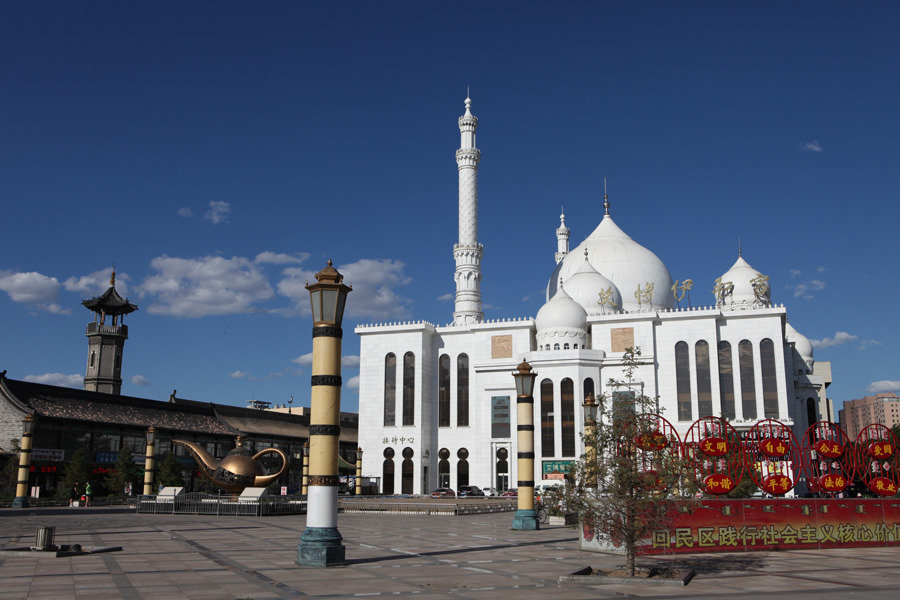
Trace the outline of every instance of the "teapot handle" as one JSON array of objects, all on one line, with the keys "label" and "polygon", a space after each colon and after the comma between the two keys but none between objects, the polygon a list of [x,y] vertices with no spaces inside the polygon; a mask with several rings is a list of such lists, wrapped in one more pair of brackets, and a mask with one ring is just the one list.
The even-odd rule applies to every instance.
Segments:
[{"label": "teapot handle", "polygon": [[274,447],[270,447],[262,450],[256,454],[252,457],[254,461],[258,459],[261,456],[267,453],[276,453],[281,457],[282,461],[282,466],[275,475],[277,475],[284,471],[288,463],[288,459],[284,452],[280,449]]}]

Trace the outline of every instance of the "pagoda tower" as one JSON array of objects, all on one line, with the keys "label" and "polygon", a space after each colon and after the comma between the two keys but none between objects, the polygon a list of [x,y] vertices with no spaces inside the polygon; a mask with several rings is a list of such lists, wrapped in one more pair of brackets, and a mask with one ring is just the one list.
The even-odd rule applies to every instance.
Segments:
[{"label": "pagoda tower", "polygon": [[117,395],[121,393],[122,380],[121,372],[124,343],[128,336],[128,329],[124,322],[124,316],[137,310],[138,306],[122,298],[115,289],[115,269],[110,277],[110,287],[101,295],[81,303],[94,313],[94,320],[87,325],[86,335],[89,341],[88,361],[84,386],[85,390]]}]

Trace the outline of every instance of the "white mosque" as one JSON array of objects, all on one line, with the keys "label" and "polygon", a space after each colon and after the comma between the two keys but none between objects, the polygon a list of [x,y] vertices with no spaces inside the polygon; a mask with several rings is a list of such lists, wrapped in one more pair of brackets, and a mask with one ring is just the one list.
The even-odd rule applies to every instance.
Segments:
[{"label": "white mosque", "polygon": [[[547,300],[533,319],[485,320],[482,313],[481,280],[482,244],[478,241],[477,176],[481,154],[476,145],[477,120],[467,97],[465,114],[458,119],[462,146],[455,152],[459,175],[459,241],[454,247],[456,293],[452,324],[438,325],[422,321],[363,325],[354,330],[360,335],[359,437],[365,475],[379,478],[382,493],[427,493],[436,487],[515,487],[518,480],[533,480],[537,485],[557,483],[569,462],[582,455],[583,399],[591,393],[621,400],[638,393],[657,399],[661,412],[683,436],[695,419],[712,415],[724,417],[740,431],[767,417],[791,426],[799,440],[811,422],[834,419],[824,390],[831,381],[829,363],[814,363],[811,342],[787,323],[786,309],[771,301],[769,279],[740,256],[720,278],[697,284],[698,288],[715,290],[713,306],[688,306],[694,281],[674,281],[662,260],[623,231],[610,217],[608,197],[604,200],[605,216],[583,243],[571,250],[564,214],[557,229],[556,268],[548,275]],[[517,474],[514,369],[524,356],[538,374],[534,391],[535,473]],[[622,381],[623,353],[631,346],[642,350],[631,384],[610,388],[609,379]]]}]

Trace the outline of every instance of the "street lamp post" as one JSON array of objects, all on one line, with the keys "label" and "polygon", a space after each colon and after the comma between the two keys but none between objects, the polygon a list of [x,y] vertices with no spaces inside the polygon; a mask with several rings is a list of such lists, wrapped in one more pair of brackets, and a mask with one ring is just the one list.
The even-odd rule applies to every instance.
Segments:
[{"label": "street lamp post", "polygon": [[517,510],[513,519],[512,530],[539,530],[537,513],[534,508],[534,426],[533,393],[534,384],[537,374],[533,372],[531,366],[523,359],[513,374],[516,383],[517,403],[517,444],[518,448],[517,463],[518,476],[517,489]]},{"label": "street lamp post", "polygon": [[302,447],[302,467],[301,490],[301,494],[306,497],[308,493],[308,481],[309,459],[309,443],[307,440]]},{"label": "street lamp post", "polygon": [[588,479],[585,485],[592,488],[596,486],[596,478],[593,472],[592,465],[596,464],[596,447],[595,432],[597,411],[599,404],[592,393],[587,395],[582,405],[584,418],[585,454],[585,459],[588,467]]},{"label": "street lamp post", "polygon": [[146,498],[153,495],[153,487],[154,465],[155,453],[156,431],[155,427],[151,426],[147,429],[146,436],[146,450],[144,472],[144,477],[143,496]]},{"label": "street lamp post", "polygon": [[309,466],[306,529],[302,532],[296,564],[309,567],[324,567],[342,565],[345,561],[345,550],[337,525],[338,459],[340,424],[341,357],[342,321],[347,294],[353,289],[343,283],[343,276],[334,268],[330,259],[325,268],[315,274],[316,283],[305,286],[310,293],[313,321],[313,357],[312,362]]},{"label": "street lamp post", "polygon": [[35,418],[33,414],[29,413],[23,418],[23,431],[20,448],[16,494],[12,506],[15,508],[28,508],[29,479],[31,461],[32,441],[32,435],[35,422]]},{"label": "street lamp post", "polygon": [[363,450],[360,448],[357,449],[356,464],[355,494],[355,496],[362,496],[362,462]]}]

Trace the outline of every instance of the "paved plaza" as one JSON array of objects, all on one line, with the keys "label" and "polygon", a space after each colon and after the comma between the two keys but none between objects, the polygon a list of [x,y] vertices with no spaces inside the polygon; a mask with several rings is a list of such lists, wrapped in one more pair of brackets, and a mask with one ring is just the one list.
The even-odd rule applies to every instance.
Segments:
[{"label": "paved plaza", "polygon": [[663,587],[646,584],[618,585],[557,584],[558,577],[584,567],[607,568],[623,562],[621,557],[581,552],[574,530],[556,526],[535,532],[510,531],[511,513],[462,516],[343,514],[338,525],[345,539],[349,566],[329,569],[301,569],[294,564],[298,540],[306,518],[297,516],[255,518],[166,515],[140,515],[121,509],[39,509],[27,511],[0,510],[0,546],[7,548],[32,544],[37,524],[57,526],[57,542],[124,547],[121,552],[64,558],[30,555],[0,557],[0,600],[9,599],[217,599],[274,599],[316,597],[403,597],[433,599],[609,598],[627,596],[646,598],[753,598],[788,595],[811,598],[897,598],[900,581],[900,548],[852,549],[741,553],[654,558],[650,562],[674,560],[697,569],[698,575],[688,587]]}]

